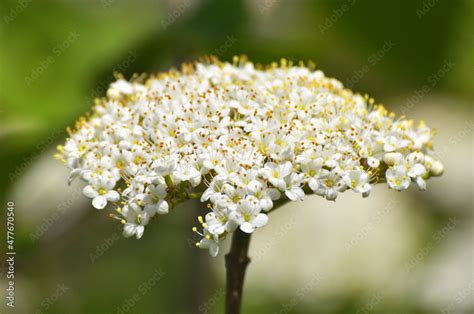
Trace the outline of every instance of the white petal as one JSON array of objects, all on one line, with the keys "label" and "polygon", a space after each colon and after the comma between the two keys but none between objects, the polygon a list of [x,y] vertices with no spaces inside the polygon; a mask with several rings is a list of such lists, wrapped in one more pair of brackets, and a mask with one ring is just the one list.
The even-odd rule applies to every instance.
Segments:
[{"label": "white petal", "polygon": [[215,192],[212,188],[207,188],[202,195],[200,201],[203,202],[207,201]]},{"label": "white petal", "polygon": [[416,183],[418,186],[418,187],[421,191],[425,191],[426,189],[426,182],[423,178],[419,177],[416,178]]},{"label": "white petal", "polygon": [[283,179],[271,178],[268,180],[276,187],[283,190],[284,189],[286,188],[286,183]]},{"label": "white petal", "polygon": [[290,174],[292,170],[293,166],[292,166],[291,162],[287,161],[283,166],[283,169],[281,171],[281,175],[284,177]]},{"label": "white petal", "polygon": [[243,232],[251,234],[249,233],[251,233],[255,230],[254,226],[252,224],[248,222],[244,222],[240,227],[240,228]]},{"label": "white petal", "polygon": [[109,191],[106,195],[106,199],[111,202],[117,202],[120,198],[120,194],[116,191],[113,190]]},{"label": "white petal", "polygon": [[304,191],[300,188],[291,188],[291,189],[286,191],[285,193],[288,198],[293,201],[303,201],[305,197]]},{"label": "white petal", "polygon": [[214,167],[213,163],[208,159],[204,159],[203,162],[203,167],[204,167],[210,170],[211,169],[215,168]]},{"label": "white petal", "polygon": [[255,193],[260,190],[262,189],[262,185],[259,181],[255,180],[252,180],[247,186],[249,191],[253,193]]},{"label": "white petal", "polygon": [[101,195],[97,196],[93,199],[92,204],[96,209],[103,209],[107,204],[107,200],[105,196]]},{"label": "white petal", "polygon": [[253,226],[258,227],[256,228],[262,227],[266,225],[268,221],[268,216],[265,214],[258,214],[253,220],[252,222]]},{"label": "white petal", "polygon": [[167,188],[166,184],[159,184],[157,188],[155,194],[156,192],[157,197],[161,199],[166,197],[167,193]]},{"label": "white petal", "polygon": [[144,230],[144,226],[140,226],[142,225],[138,226],[137,225],[136,232],[136,238],[139,239],[143,236]]},{"label": "white petal", "polygon": [[401,185],[403,189],[407,189],[409,186],[411,182],[412,181],[408,178],[406,178],[402,183],[402,185]]},{"label": "white petal", "polygon": [[169,211],[169,206],[167,202],[168,201],[160,201],[159,205],[158,206],[158,211],[157,209],[158,214],[167,214]]},{"label": "white petal", "polygon": [[416,164],[412,166],[408,174],[412,177],[419,176],[425,175],[426,169],[423,165],[419,164]]},{"label": "white petal", "polygon": [[210,244],[211,244],[211,240],[209,240],[205,238],[204,238],[200,240],[199,244],[199,248],[204,249],[209,248]]},{"label": "white petal", "polygon": [[115,180],[111,179],[107,179],[105,182],[105,186],[107,190],[112,190],[115,186],[115,182],[116,184]]},{"label": "white petal", "polygon": [[199,171],[199,175],[191,178],[190,177],[189,181],[193,187],[194,187],[198,186],[201,182],[201,175]]},{"label": "white petal", "polygon": [[319,187],[319,183],[317,179],[313,178],[311,178],[308,183],[309,186],[313,192],[316,192],[317,191]]},{"label": "white petal", "polygon": [[145,206],[144,209],[145,212],[149,213],[149,215],[153,217],[156,214],[157,210],[157,205],[153,204],[149,204]]},{"label": "white petal", "polygon": [[371,189],[371,185],[369,183],[365,183],[367,184],[364,184],[361,188],[357,190],[357,192],[365,194],[369,193]]},{"label": "white petal", "polygon": [[276,189],[275,189],[272,188],[267,190],[267,194],[271,199],[272,200],[276,200],[280,199],[281,195],[280,191]]},{"label": "white petal", "polygon": [[337,161],[333,160],[327,160],[325,163],[325,165],[331,168],[333,168],[337,166],[338,165]]},{"label": "white petal", "polygon": [[208,226],[208,232],[214,235],[219,235],[225,232],[225,227],[224,225],[220,225],[216,224],[217,225]]},{"label": "white petal", "polygon": [[240,226],[241,225],[244,223],[245,223],[245,221],[241,214],[237,212],[233,211],[229,213],[229,220],[233,221],[236,224]]},{"label": "white petal", "polygon": [[129,223],[127,223],[124,225],[123,234],[125,237],[130,237],[134,235],[136,230],[136,225]]},{"label": "white petal", "polygon": [[388,152],[392,152],[393,151],[397,148],[390,144],[384,144],[384,151]]},{"label": "white petal", "polygon": [[325,196],[327,200],[329,200],[334,201],[337,197],[338,194],[336,190],[332,188],[327,190]]},{"label": "white petal", "polygon": [[264,169],[260,169],[258,172],[259,175],[264,178],[269,178],[271,173],[271,170],[267,168],[262,168]]},{"label": "white petal", "polygon": [[83,190],[83,194],[87,197],[92,198],[96,198],[94,197],[98,196],[98,192],[97,191],[93,189],[91,185],[86,185]]},{"label": "white petal", "polygon": [[82,171],[82,169],[78,168],[77,168],[73,170],[72,171],[68,179],[68,185],[70,185],[75,178],[79,176],[80,176],[80,175]]},{"label": "white petal", "polygon": [[347,186],[352,188],[352,178],[348,175],[344,175],[342,178],[342,180]]},{"label": "white petal", "polygon": [[239,226],[239,224],[238,224],[233,220],[229,220],[225,225],[225,231],[230,232],[234,232]]},{"label": "white petal", "polygon": [[269,198],[265,198],[260,200],[260,206],[263,211],[267,211],[273,208],[273,203],[271,199]]},{"label": "white petal", "polygon": [[217,256],[219,251],[219,247],[218,244],[213,242],[209,246],[209,253],[212,257],[216,257]]}]

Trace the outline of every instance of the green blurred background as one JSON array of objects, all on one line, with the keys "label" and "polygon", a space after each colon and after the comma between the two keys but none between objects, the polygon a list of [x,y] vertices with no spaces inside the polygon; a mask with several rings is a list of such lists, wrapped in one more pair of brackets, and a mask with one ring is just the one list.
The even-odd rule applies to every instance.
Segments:
[{"label": "green blurred background", "polygon": [[363,200],[351,193],[343,194],[334,205],[314,197],[299,205],[291,205],[271,216],[272,223],[253,237],[250,254],[253,259],[249,269],[244,298],[244,313],[474,313],[472,159],[473,155],[474,0],[409,0],[387,1],[365,0],[178,0],[174,1],[76,0],[0,0],[0,199],[2,208],[1,247],[4,257],[6,200],[15,200],[16,306],[14,310],[5,307],[5,262],[2,266],[2,312],[35,313],[221,313],[223,308],[224,267],[222,256],[213,260],[206,252],[194,249],[191,229],[197,214],[206,210],[198,204],[188,204],[150,226],[141,240],[123,239],[116,223],[103,212],[95,211],[80,193],[80,183],[67,187],[67,170],[52,158],[55,146],[66,139],[65,129],[90,108],[94,97],[103,96],[116,71],[128,78],[137,73],[161,71],[210,53],[228,61],[236,54],[247,54],[252,61],[268,63],[284,57],[295,62],[311,60],[329,76],[335,77],[358,92],[369,94],[395,112],[426,121],[439,132],[435,147],[446,166],[446,175],[429,182],[425,193],[413,190],[400,194],[377,186],[372,197]]}]

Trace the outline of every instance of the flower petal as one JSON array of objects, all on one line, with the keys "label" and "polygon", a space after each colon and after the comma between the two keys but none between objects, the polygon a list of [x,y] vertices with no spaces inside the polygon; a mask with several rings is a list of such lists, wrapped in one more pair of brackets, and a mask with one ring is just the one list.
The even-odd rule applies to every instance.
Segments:
[{"label": "flower petal", "polygon": [[262,227],[266,225],[268,221],[268,217],[267,215],[262,213],[263,214],[258,214],[253,220],[252,222],[253,226],[258,227],[256,228]]},{"label": "flower petal", "polygon": [[144,226],[139,225],[138,227],[137,225],[136,232],[136,238],[139,239],[143,236],[144,230]]},{"label": "flower petal", "polygon": [[311,178],[308,183],[308,184],[310,188],[313,192],[317,192],[315,191],[318,190],[319,186],[319,183],[317,179],[313,178]]},{"label": "flower petal", "polygon": [[167,202],[163,200],[158,203],[158,206],[157,213],[162,215],[163,214],[167,214],[169,211],[169,206]]},{"label": "flower petal", "polygon": [[107,204],[107,200],[105,196],[101,195],[97,196],[93,199],[92,204],[96,209],[103,209]]},{"label": "flower petal", "polygon": [[417,176],[421,176],[425,174],[426,170],[426,169],[423,165],[419,164],[416,164],[412,166],[408,174],[409,174],[409,176],[413,177]]},{"label": "flower petal", "polygon": [[120,194],[116,191],[113,190],[109,191],[106,195],[106,199],[111,202],[117,202],[120,198]]},{"label": "flower petal", "polygon": [[83,194],[87,197],[92,198],[96,198],[94,197],[98,196],[98,192],[94,189],[93,189],[91,185],[86,185],[83,190]]},{"label": "flower petal", "polygon": [[217,243],[214,242],[209,245],[209,253],[212,257],[216,257],[217,256],[219,251],[219,247]]},{"label": "flower petal", "polygon": [[337,197],[338,193],[336,189],[330,188],[332,189],[328,189],[325,194],[326,199],[329,200],[334,201]]},{"label": "flower petal", "polygon": [[304,191],[300,188],[291,188],[291,189],[286,191],[285,193],[288,198],[293,201],[303,201],[305,197],[305,195]]},{"label": "flower petal", "polygon": [[244,222],[240,227],[240,228],[243,232],[251,234],[249,233],[251,233],[255,230],[254,226],[252,224],[248,222]]},{"label": "flower petal", "polygon": [[134,235],[136,230],[136,225],[129,223],[127,223],[124,225],[123,234],[125,237],[130,237]]}]

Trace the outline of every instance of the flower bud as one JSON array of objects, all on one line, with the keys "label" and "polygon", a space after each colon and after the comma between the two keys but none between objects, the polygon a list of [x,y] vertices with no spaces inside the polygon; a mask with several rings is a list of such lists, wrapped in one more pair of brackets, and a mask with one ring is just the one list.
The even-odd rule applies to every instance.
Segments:
[{"label": "flower bud", "polygon": [[444,172],[444,165],[439,161],[434,161],[431,166],[430,170],[430,174],[433,176],[441,176]]}]

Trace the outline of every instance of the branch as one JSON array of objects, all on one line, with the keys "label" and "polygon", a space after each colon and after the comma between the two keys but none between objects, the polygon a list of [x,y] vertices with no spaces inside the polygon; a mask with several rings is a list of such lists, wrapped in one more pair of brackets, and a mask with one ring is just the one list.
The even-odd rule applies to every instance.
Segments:
[{"label": "branch", "polygon": [[241,314],[241,305],[246,268],[251,259],[247,256],[251,235],[246,233],[245,233],[238,229],[233,234],[231,246],[229,253],[225,257],[225,261],[227,273],[226,300],[225,314]]}]

